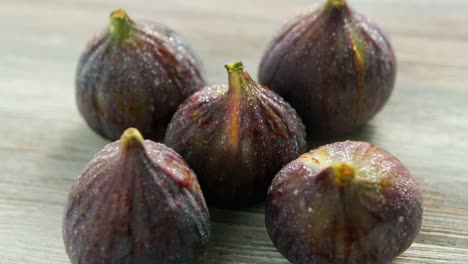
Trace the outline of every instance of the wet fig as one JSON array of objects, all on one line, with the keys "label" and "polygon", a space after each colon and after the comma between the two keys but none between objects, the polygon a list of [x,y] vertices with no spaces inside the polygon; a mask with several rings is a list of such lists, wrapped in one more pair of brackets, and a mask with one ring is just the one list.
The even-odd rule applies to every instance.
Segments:
[{"label": "wet fig", "polygon": [[95,156],[83,171],[77,182],[72,187],[66,204],[63,223],[63,236],[67,253],[73,264],[132,263],[136,264],[155,263],[167,264],[172,263],[202,263],[207,246],[210,232],[209,214],[195,174],[176,152],[162,144],[144,139],[136,128],[129,128],[124,132],[119,141],[109,144]]},{"label": "wet fig", "polygon": [[308,137],[313,138],[334,137],[351,131],[368,121],[382,108],[390,96],[393,89],[396,73],[396,61],[391,45],[380,28],[368,18],[356,12],[343,0],[328,0],[326,4],[310,12],[305,13],[295,18],[287,24],[271,42],[261,62],[259,70],[259,82],[277,92],[295,108],[306,126]]},{"label": "wet fig", "polygon": [[366,264],[387,263],[407,249],[416,237],[420,229],[422,218],[422,199],[418,186],[405,166],[396,158],[386,151],[372,144],[361,142],[346,141],[323,146],[304,154],[284,167],[276,176],[269,189],[266,205],[266,226],[271,239],[280,252],[291,262],[299,264],[346,263]]},{"label": "wet fig", "polygon": [[297,157],[304,152],[306,147],[304,126],[293,108],[275,93],[260,86],[251,79],[241,62],[236,62],[225,66],[228,72],[228,85],[216,85],[204,88],[187,99],[179,108],[169,125],[165,139],[165,143],[181,154],[197,174],[208,204],[226,207],[237,207],[256,202],[265,198],[267,189],[276,172],[285,164]]},{"label": "wet fig", "polygon": [[113,140],[117,140],[124,130],[129,127],[134,127],[138,129],[147,137],[154,140],[162,140],[167,126],[172,116],[180,103],[197,90],[205,85],[204,79],[201,75],[198,61],[189,47],[178,34],[161,24],[145,21],[132,21],[123,9],[118,9],[111,13],[109,26],[94,37],[80,58],[76,75],[76,99],[79,111],[92,129],[103,137]]}]

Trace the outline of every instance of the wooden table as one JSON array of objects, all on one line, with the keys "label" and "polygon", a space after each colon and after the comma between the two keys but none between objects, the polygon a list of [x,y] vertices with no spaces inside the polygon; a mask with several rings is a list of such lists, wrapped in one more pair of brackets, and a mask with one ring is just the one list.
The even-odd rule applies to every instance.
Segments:
[{"label": "wooden table", "polygon": [[[103,147],[107,142],[92,132],[78,114],[74,100],[74,74],[78,56],[94,32],[106,25],[109,11],[117,7],[125,7],[131,16],[156,20],[166,24],[183,34],[189,40],[203,61],[207,79],[212,83],[227,81],[223,64],[241,59],[255,77],[259,60],[268,41],[282,23],[303,8],[313,5],[314,0],[283,1],[279,0],[197,0],[146,1],[140,0],[114,2],[89,0],[76,1],[68,0],[0,0],[1,29],[0,40],[0,173],[0,263],[68,263],[61,236],[62,212],[68,189],[95,152]],[[355,8],[375,19],[389,35],[396,50],[399,66],[398,79],[394,93],[384,110],[360,130],[343,138],[368,141],[380,145],[396,155],[410,168],[423,191],[424,203],[424,220],[421,232],[416,241],[395,263],[468,263],[468,12],[468,2],[464,0],[447,0],[431,1],[349,0]],[[213,233],[208,259],[210,263],[287,263],[272,245],[265,230],[262,205],[257,207],[234,211],[212,209]]]}]

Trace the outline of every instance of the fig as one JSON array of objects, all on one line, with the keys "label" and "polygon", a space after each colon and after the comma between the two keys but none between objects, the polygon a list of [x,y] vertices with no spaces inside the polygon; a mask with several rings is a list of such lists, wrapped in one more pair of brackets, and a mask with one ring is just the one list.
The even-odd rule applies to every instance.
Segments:
[{"label": "fig", "polygon": [[182,102],[197,90],[205,85],[199,66],[198,60],[187,43],[175,32],[161,24],[147,21],[132,21],[123,9],[117,9],[111,13],[109,26],[94,37],[80,58],[76,75],[76,98],[78,109],[90,127],[100,135],[111,140],[117,140],[124,130],[129,127],[134,127],[141,131],[148,138],[159,141],[163,139],[166,128],[178,106]]},{"label": "fig", "polygon": [[284,167],[276,176],[269,189],[267,197],[265,222],[270,237],[280,253],[293,263],[301,264],[344,263],[366,264],[387,263],[407,249],[411,244],[419,232],[422,220],[422,198],[418,187],[407,168],[395,157],[383,149],[365,142],[346,141],[322,146],[304,154]]},{"label": "fig", "polygon": [[197,174],[208,204],[224,207],[237,207],[251,204],[265,199],[267,189],[277,171],[285,164],[299,156],[306,149],[305,129],[294,109],[277,94],[258,85],[244,69],[242,62],[236,62],[225,66],[228,73],[228,85],[216,85],[207,87],[197,92],[186,100],[178,109],[170,123],[165,138],[165,143],[179,153],[193,169]]},{"label": "fig", "polygon": [[345,0],[329,0],[323,6],[298,16],[284,26],[271,42],[261,61],[259,69],[259,82],[278,93],[295,108],[305,124],[309,138],[331,138],[347,133],[367,122],[382,108],[391,95],[396,75],[396,60],[391,46],[384,33],[373,21],[350,8]]},{"label": "fig", "polygon": [[137,264],[154,263],[202,263],[210,234],[210,224],[209,213],[195,174],[176,152],[162,144],[144,139],[137,129],[129,128],[122,134],[121,139],[104,147],[85,168],[78,180],[72,187],[66,204],[63,223],[63,235],[66,251],[72,263],[100,264],[105,263],[133,263]]}]

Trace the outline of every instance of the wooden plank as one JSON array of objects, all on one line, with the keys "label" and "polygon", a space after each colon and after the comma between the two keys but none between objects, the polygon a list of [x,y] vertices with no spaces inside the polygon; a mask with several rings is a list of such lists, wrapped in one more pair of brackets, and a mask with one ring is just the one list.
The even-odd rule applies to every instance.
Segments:
[{"label": "wooden plank", "polygon": [[[93,33],[106,24],[108,12],[118,6],[126,7],[134,17],[152,18],[169,25],[189,39],[202,60],[210,83],[225,82],[226,76],[222,64],[242,58],[254,77],[262,52],[272,35],[286,19],[315,2],[306,0],[217,1],[213,0],[185,1],[122,1],[98,3],[92,0],[44,0],[40,3],[32,0],[11,1],[1,0],[0,15],[6,23],[0,46],[0,133],[4,137],[0,142],[0,263],[67,263],[61,236],[62,211],[68,189],[95,152],[104,146],[107,142],[89,130],[77,112],[74,101],[74,75],[77,59],[85,44]],[[422,188],[425,208],[422,230],[415,243],[394,263],[468,263],[468,195],[465,191],[468,181],[465,162],[468,151],[468,107],[466,103],[468,78],[468,54],[466,50],[468,39],[467,16],[468,2],[462,0],[438,1],[390,1],[354,0],[352,6],[374,18],[389,34],[395,47],[399,63],[398,79],[395,91],[386,108],[365,126],[344,138],[369,141],[380,145],[396,155],[409,167]],[[211,208],[213,234],[207,263],[287,263],[271,244],[263,223],[263,205],[232,211]]]}]

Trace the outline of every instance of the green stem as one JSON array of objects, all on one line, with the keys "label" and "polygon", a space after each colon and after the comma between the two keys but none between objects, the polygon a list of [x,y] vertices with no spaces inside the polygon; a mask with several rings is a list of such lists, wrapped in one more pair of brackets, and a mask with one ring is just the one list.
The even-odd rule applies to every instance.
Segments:
[{"label": "green stem", "polygon": [[129,38],[131,34],[132,27],[133,27],[132,22],[129,18],[125,10],[121,9],[117,9],[110,13],[110,26],[109,30],[112,37],[119,41],[122,41]]},{"label": "green stem", "polygon": [[326,7],[339,8],[346,6],[346,0],[328,0],[326,5],[328,6]]},{"label": "green stem", "polygon": [[353,166],[347,163],[342,162],[344,163],[340,163],[333,165],[332,164],[333,175],[334,173],[336,183],[342,186],[353,181],[355,177],[355,170]]},{"label": "green stem", "polygon": [[240,62],[235,62],[230,64],[226,64],[225,67],[228,73],[229,85],[229,91],[234,92],[238,92],[244,89],[245,83],[246,82],[244,70],[245,68],[242,62],[238,61]]},{"label": "green stem", "polygon": [[121,151],[126,150],[130,148],[139,146],[143,146],[144,139],[142,135],[137,128],[129,128],[124,131],[122,135],[121,134],[120,143]]}]

